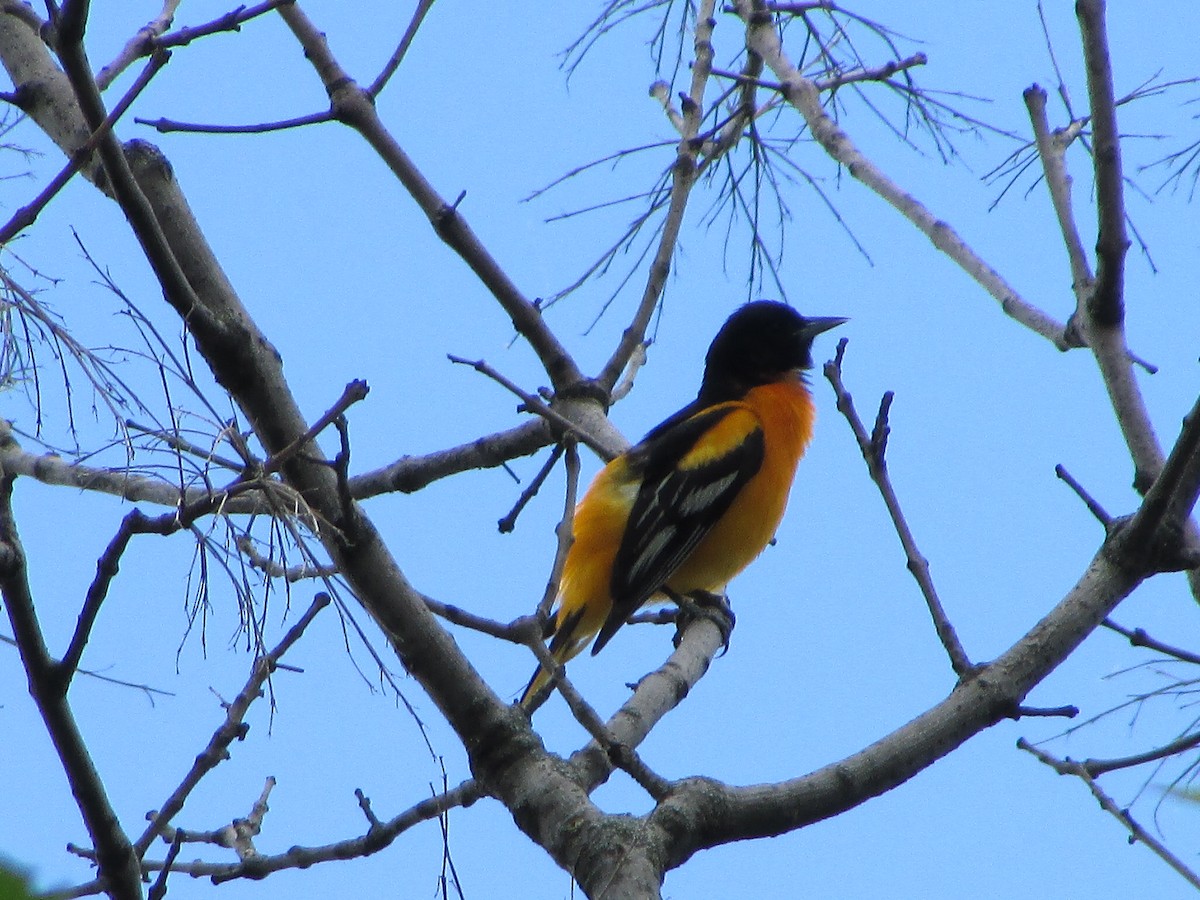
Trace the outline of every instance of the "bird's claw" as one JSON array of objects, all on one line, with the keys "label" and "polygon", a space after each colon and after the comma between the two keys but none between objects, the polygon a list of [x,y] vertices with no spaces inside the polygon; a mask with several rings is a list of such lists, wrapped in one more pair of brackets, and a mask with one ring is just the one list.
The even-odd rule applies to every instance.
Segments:
[{"label": "bird's claw", "polygon": [[677,628],[673,643],[678,648],[685,629],[696,619],[707,619],[717,627],[722,637],[722,656],[728,651],[733,628],[736,623],[736,618],[726,597],[715,593],[704,591],[696,591],[687,595],[672,594],[671,599],[679,606],[676,620]]}]

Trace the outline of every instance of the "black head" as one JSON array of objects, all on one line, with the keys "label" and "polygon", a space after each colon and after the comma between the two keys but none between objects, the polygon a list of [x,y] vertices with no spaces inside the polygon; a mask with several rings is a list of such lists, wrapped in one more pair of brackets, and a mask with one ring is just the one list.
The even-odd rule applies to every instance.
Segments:
[{"label": "black head", "polygon": [[713,340],[707,355],[705,373],[700,395],[706,402],[718,402],[739,397],[753,387],[777,381],[787,373],[812,367],[811,347],[814,337],[844,322],[844,318],[805,318],[786,304],[774,301],[756,301],[742,306],[729,317]]}]

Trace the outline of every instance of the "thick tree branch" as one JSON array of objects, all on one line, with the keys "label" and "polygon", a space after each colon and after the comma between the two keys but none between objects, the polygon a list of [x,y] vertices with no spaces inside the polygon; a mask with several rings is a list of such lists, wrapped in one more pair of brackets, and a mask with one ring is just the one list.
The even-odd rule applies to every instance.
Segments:
[{"label": "thick tree branch", "polygon": [[[208,366],[245,412],[262,444],[272,454],[291,447],[309,430],[282,375],[281,359],[241,305],[202,235],[166,163],[156,149],[140,141],[126,147],[129,167],[112,140],[101,144],[106,166],[132,227],[155,266],[175,310],[185,319]],[[452,724],[471,735],[496,724],[478,715],[477,699],[491,694],[411,588],[367,520],[352,509],[354,544],[342,543],[337,528],[325,530],[321,536],[335,562],[368,608],[395,640],[404,662],[422,682],[432,678]],[[336,523],[344,516],[335,476],[315,451],[294,454],[281,473],[319,518]],[[64,60],[91,118],[103,121],[103,109],[80,48],[62,47]],[[507,709],[496,697],[494,711]],[[192,290],[192,282],[199,286],[201,295]]]},{"label": "thick tree branch", "polygon": [[[15,88],[23,111],[33,119],[69,157],[85,145],[93,133],[81,114],[72,89],[64,74],[52,61],[39,35],[40,20],[34,15],[32,21],[16,11],[17,7],[32,12],[25,4],[19,3],[14,7],[8,4],[0,8],[0,58]],[[80,173],[109,194],[108,184],[95,182],[100,159],[93,154]]]},{"label": "thick tree branch", "polygon": [[[713,661],[724,648],[724,634],[710,618],[697,617],[686,628],[677,647],[661,667],[640,679],[631,697],[605,724],[606,731],[618,743],[631,747],[639,746],[663,717],[682,703],[690,691],[707,672]],[[607,780],[615,767],[604,748],[594,741],[572,755],[569,761],[575,781],[590,792]]]}]

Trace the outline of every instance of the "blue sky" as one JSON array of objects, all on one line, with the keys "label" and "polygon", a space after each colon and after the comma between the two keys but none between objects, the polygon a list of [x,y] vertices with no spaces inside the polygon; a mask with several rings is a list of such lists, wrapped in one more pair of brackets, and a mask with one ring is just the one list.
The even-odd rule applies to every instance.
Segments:
[{"label": "blue sky", "polygon": [[[834,201],[869,261],[810,189],[793,188],[782,273],[789,300],[807,314],[849,316],[846,380],[866,417],[884,390],[894,390],[890,472],[953,623],[976,661],[998,655],[1051,608],[1080,575],[1103,533],[1052,470],[1061,462],[1114,514],[1135,509],[1131,468],[1090,355],[1060,352],[1003,316],[994,302],[886,205],[802,143],[795,158]],[[354,377],[367,379],[372,394],[350,414],[355,472],[515,425],[514,398],[445,354],[484,358],[529,389],[547,380],[498,307],[359,138],[336,124],[262,136],[159,135],[128,120],[118,131],[162,147],[248,309],[278,348],[302,408],[315,419]],[[731,589],[738,620],[730,651],[644,745],[642,758],[666,778],[703,773],[740,785],[800,775],[865,746],[945,697],[954,681],[884,510],[819,368],[812,380],[821,419],[776,544]],[[613,241],[635,210],[623,207],[547,224],[560,213],[648,188],[673,155],[668,147],[599,170],[527,203],[521,200],[570,169],[617,150],[672,138],[670,126],[646,90],[655,77],[642,24],[616,30],[566,79],[559,56],[596,10],[547,4],[479,10],[436,4],[379,108],[396,137],[443,195],[452,199],[526,294],[547,297],[571,281]],[[1014,745],[1061,732],[1059,720],[1001,723],[892,793],[801,833],[704,852],[666,878],[664,897],[1184,897],[1188,886],[1098,809],[1082,784],[1055,776]],[[356,787],[387,817],[427,796],[446,770],[451,785],[467,775],[463,754],[413,680],[398,680],[442,760],[432,757],[411,715],[375,682],[369,657],[327,609],[286,660],[304,671],[278,673],[273,718],[264,702],[250,713],[251,733],[190,800],[177,824],[204,830],[246,813],[269,775],[278,779],[259,850],[328,843],[362,831]],[[164,698],[81,678],[70,695],[119,815],[132,832],[173,787],[223,716],[217,699],[238,693],[249,665],[231,589],[215,578],[205,635],[186,629],[194,544],[184,535],[137,538],[103,611],[84,665],[173,693]],[[429,595],[505,621],[534,609],[549,572],[562,487],[557,474],[507,537],[494,528],[521,490],[503,470],[487,470],[367,504],[409,579]],[[1122,108],[1127,171],[1148,194],[1129,193],[1129,210],[1158,267],[1131,249],[1127,293],[1130,347],[1161,370],[1140,380],[1162,441],[1170,444],[1197,391],[1196,211],[1184,192],[1153,194],[1162,176],[1136,167],[1196,139],[1195,86]],[[1069,271],[1044,189],[1027,176],[990,212],[1000,187],[982,179],[1016,147],[1002,136],[963,134],[948,166],[925,143],[910,151],[859,108],[843,123],[866,152],[961,234],[1031,302],[1062,319],[1073,307]],[[929,55],[923,86],[993,99],[967,108],[1010,131],[1029,132],[1020,92],[1032,82],[1056,88],[1034,4],[864,3],[852,8],[922,42],[901,44]],[[271,17],[179,50],[135,107],[136,115],[223,124],[273,120],[320,110],[325,94],[282,22]],[[83,261],[71,229],[119,285],[171,335],[178,331],[116,206],[81,181],[69,186],[16,249],[28,264],[62,281],[40,295],[92,347],[136,343],[118,304]],[[708,340],[735,305],[747,298],[743,244],[723,248],[723,225],[705,226],[711,191],[695,195],[647,365],[612,420],[632,440],[693,396]],[[87,839],[11,648],[0,653],[0,851],[34,868],[39,884],[60,885],[90,876],[62,847]],[[14,501],[50,646],[64,646],[98,557],[128,506],[22,479]],[[467,898],[570,897],[570,879],[516,829],[502,806],[486,800],[450,815],[451,852]],[[379,856],[215,888],[218,897],[435,896],[442,838],[436,826],[414,829]],[[1193,76],[1200,10],[1181,4],[1112,5],[1110,26],[1118,95],[1149,79]],[[1097,633],[1029,699],[1039,705],[1076,704],[1093,716],[1163,683],[1163,669],[1110,633]],[[305,3],[343,64],[364,83],[372,79],[407,25],[408,4]],[[547,314],[586,371],[604,362],[644,284],[644,265],[592,328],[617,279],[586,286]],[[1113,757],[1161,745],[1192,723],[1186,699],[1119,713],[1048,747],[1059,755]],[[627,627],[600,657],[573,664],[571,678],[602,714],[616,709],[631,682],[666,657],[668,630]],[[1132,773],[1102,783],[1191,863],[1198,836],[1196,807],[1160,797],[1163,777]],[[1114,618],[1185,645],[1200,619],[1181,576],[1163,576],[1140,589]],[[516,696],[532,668],[526,651],[456,631],[461,646],[499,691]],[[88,52],[100,65],[156,10],[154,3],[95,8]],[[1086,99],[1071,5],[1046,4],[1055,50],[1077,109]],[[61,164],[54,153],[6,164],[33,176],[0,182],[4,211],[26,202]],[[570,753],[585,737],[557,702],[536,719],[550,748]],[[644,812],[650,801],[619,774],[595,796],[605,810]],[[77,386],[82,442],[90,448],[112,436],[111,425]],[[1085,245],[1094,243],[1087,160],[1070,158]],[[314,590],[300,585],[289,617],[277,593],[266,616],[276,640]],[[51,445],[66,446],[61,388],[45,390]],[[18,389],[0,397],[0,413],[32,432],[28,398]],[[126,370],[161,409],[157,377],[130,357]],[[226,7],[184,2],[178,23],[206,22]],[[173,877],[171,897],[213,896],[208,882]],[[736,23],[720,20],[717,51],[739,45]],[[32,128],[19,127],[8,140],[46,149]],[[221,851],[187,849],[182,858],[225,859]],[[541,457],[512,466],[527,482]]]}]

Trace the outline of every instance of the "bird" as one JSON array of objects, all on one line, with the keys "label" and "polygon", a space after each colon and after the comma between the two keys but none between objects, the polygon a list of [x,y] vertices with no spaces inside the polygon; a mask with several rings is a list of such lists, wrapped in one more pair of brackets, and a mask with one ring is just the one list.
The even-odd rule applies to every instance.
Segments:
[{"label": "bird", "polygon": [[[652,429],[640,442],[608,463],[594,479],[574,512],[572,541],[564,563],[556,604],[543,633],[554,661],[560,665],[580,653],[593,635],[592,656],[604,648],[633,613],[652,600],[723,594],[729,581],[751,563],[772,540],[784,513],[797,465],[810,442],[816,412],[804,372],[811,367],[814,338],[848,320],[837,317],[806,318],[784,302],[760,300],[740,305],[722,325],[707,351],[703,376],[697,398]],[[518,704],[527,709],[542,692],[552,673],[539,665]]]}]

